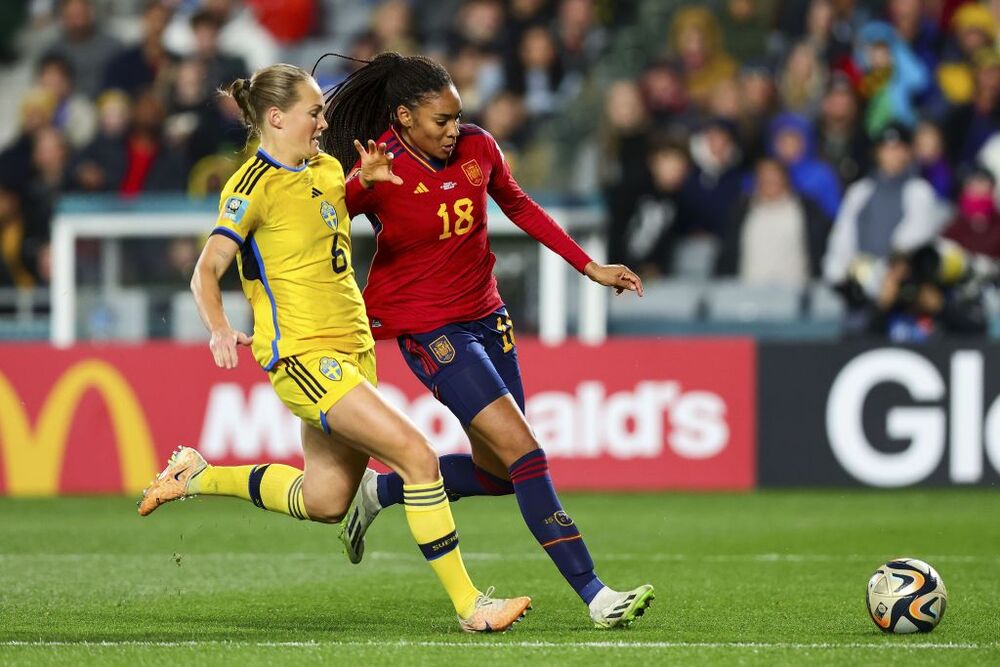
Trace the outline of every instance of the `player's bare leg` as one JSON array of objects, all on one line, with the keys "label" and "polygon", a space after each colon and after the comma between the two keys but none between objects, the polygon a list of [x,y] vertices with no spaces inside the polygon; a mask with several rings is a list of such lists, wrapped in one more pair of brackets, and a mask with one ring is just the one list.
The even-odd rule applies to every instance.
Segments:
[{"label": "player's bare leg", "polygon": [[337,438],[302,422],[301,435],[305,466],[302,488],[304,503],[310,519],[325,523],[340,523],[347,513],[348,508],[369,460],[368,455],[351,448]]},{"label": "player's bare leg", "polygon": [[353,448],[352,444],[332,433],[327,434],[303,422],[302,433],[303,448],[306,453],[306,468],[303,490],[310,517],[316,515],[330,523],[342,523],[339,536],[345,547],[345,551],[352,563],[359,563],[364,553],[364,534],[378,512],[379,506],[370,512],[363,501],[366,486],[364,482],[377,474],[367,466],[370,456]]},{"label": "player's bare leg", "polygon": [[338,441],[367,456],[376,458],[400,474],[408,484],[428,483],[436,479],[439,473],[437,457],[427,440],[404,414],[390,404],[366,381],[347,392],[327,413],[327,421],[332,433]]},{"label": "player's bare leg", "polygon": [[387,403],[377,391],[366,382],[351,390],[327,412],[327,423],[336,438],[360,452],[377,458],[394,469],[404,480],[404,506],[411,533],[448,593],[457,612],[462,629],[469,632],[504,631],[520,620],[530,607],[530,598],[494,599],[490,593],[482,594],[472,583],[467,574],[458,545],[458,538],[438,466],[437,456],[427,440],[401,412]]},{"label": "player's bare leg", "polygon": [[[329,435],[303,423],[302,438],[305,471],[282,465],[264,464],[253,466],[213,467],[192,447],[180,447],[171,456],[165,468],[145,491],[138,505],[140,515],[146,516],[162,504],[194,495],[219,495],[244,498],[265,509],[323,523],[337,523],[344,517],[369,457],[333,441]],[[205,482],[208,476],[215,476],[215,481]],[[266,476],[276,474],[279,479],[273,480]],[[249,488],[256,485],[256,491]]]},{"label": "player's bare leg", "polygon": [[[363,476],[347,517],[344,521],[341,536],[347,554],[351,562],[357,564],[363,559],[365,542],[364,537],[369,528],[383,508],[379,498],[378,483],[379,475],[375,470],[368,469]],[[467,435],[473,443],[473,462],[475,466],[495,477],[495,481],[508,481],[507,469],[484,441],[477,444],[478,435],[474,432],[467,429]],[[513,492],[508,482],[505,488],[493,488],[494,493],[498,495],[508,494]],[[454,489],[448,488],[449,494],[455,493]],[[440,460],[444,465],[447,461],[447,457]]]},{"label": "player's bare leg", "polygon": [[[316,493],[336,493],[345,488],[356,489],[352,498],[347,499],[350,504],[340,533],[340,538],[350,561],[356,564],[362,560],[365,546],[364,535],[381,508],[371,487],[376,475],[375,471],[366,471],[366,464],[371,456],[375,456],[395,469],[401,469],[420,449],[408,450],[406,441],[415,438],[398,419],[386,422],[385,426],[391,430],[381,435],[383,441],[373,446],[367,439],[374,425],[370,424],[351,430],[362,422],[353,414],[361,412],[366,418],[383,409],[383,401],[379,400],[373,403],[370,389],[362,389],[358,392],[352,391],[342,400],[343,406],[339,409],[331,409],[329,419],[334,432],[328,435],[308,426],[303,428],[303,443],[305,448],[307,439],[317,448],[326,448],[328,442],[337,442],[339,455],[352,462],[349,480],[329,479],[315,485]],[[412,479],[433,481],[437,472],[436,460],[424,470],[412,467],[406,474]],[[334,502],[341,502],[339,496]]]},{"label": "player's bare leg", "polygon": [[524,416],[510,395],[506,394],[495,400],[478,413],[469,426],[468,430],[473,437],[473,457],[477,463],[493,474],[509,479],[509,467],[524,455],[540,448]]},{"label": "player's bare leg", "polygon": [[[494,450],[492,444],[473,427],[465,429],[471,444],[473,462],[480,468],[500,479],[509,480],[508,468]],[[511,460],[515,460],[524,454],[519,454]]]},{"label": "player's bare leg", "polygon": [[497,468],[489,469],[499,461],[513,485],[525,523],[570,584],[588,606],[591,619],[599,628],[625,627],[643,613],[654,597],[653,587],[647,584],[632,591],[619,592],[605,585],[595,574],[593,561],[576,525],[562,507],[548,473],[548,463],[523,414],[511,396],[507,394],[497,399],[477,414],[469,426],[474,450],[473,456],[478,465],[497,476],[501,471]]}]

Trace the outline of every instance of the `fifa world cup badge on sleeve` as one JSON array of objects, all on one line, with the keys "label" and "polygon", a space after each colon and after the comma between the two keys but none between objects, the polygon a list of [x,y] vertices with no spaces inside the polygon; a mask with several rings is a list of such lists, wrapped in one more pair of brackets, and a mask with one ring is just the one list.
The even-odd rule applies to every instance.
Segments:
[{"label": "fifa world cup badge on sleeve", "polygon": [[230,196],[226,201],[223,210],[223,216],[239,225],[247,210],[250,201],[238,196]]}]

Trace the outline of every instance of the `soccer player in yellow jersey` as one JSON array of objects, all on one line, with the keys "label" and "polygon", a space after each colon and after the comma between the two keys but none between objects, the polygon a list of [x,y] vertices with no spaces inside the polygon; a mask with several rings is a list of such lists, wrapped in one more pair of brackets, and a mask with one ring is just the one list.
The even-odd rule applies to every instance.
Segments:
[{"label": "soccer player in yellow jersey", "polygon": [[[318,139],[325,128],[322,93],[310,74],[297,67],[281,64],[258,70],[250,80],[238,80],[226,91],[235,99],[249,128],[260,135],[260,150],[231,177],[222,194],[218,221],[202,252],[191,283],[201,317],[211,333],[210,348],[218,367],[236,367],[238,345],[249,345],[282,401],[301,419],[305,472],[280,464],[233,467],[210,466],[195,449],[180,447],[140,501],[139,513],[145,516],[165,502],[196,494],[242,497],[262,508],[324,523],[338,523],[345,515],[371,456],[383,461],[405,479],[405,510],[411,532],[452,600],[462,628],[468,632],[504,631],[523,616],[530,604],[530,598],[495,599],[473,586],[461,558],[455,526],[434,451],[426,439],[404,415],[385,402],[376,390],[374,345],[363,301],[351,266],[350,221],[346,211],[344,174],[339,161],[319,151]],[[232,329],[223,308],[219,280],[236,257],[244,292],[254,310],[253,336]],[[362,154],[364,175],[370,182],[398,181],[391,168],[392,155],[372,142]]]}]

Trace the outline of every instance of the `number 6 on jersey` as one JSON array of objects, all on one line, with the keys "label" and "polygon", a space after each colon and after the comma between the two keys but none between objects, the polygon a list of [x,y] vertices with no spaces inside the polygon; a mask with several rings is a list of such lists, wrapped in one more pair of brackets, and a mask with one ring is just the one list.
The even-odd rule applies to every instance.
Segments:
[{"label": "number 6 on jersey", "polygon": [[346,252],[341,248],[338,247],[339,233],[334,232],[331,252],[332,258],[332,266],[334,273],[341,274],[348,268],[348,264]]}]

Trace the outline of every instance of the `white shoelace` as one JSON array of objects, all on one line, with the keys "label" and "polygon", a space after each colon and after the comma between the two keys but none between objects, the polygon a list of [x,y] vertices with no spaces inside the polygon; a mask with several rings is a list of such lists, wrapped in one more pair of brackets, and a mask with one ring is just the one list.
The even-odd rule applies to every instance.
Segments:
[{"label": "white shoelace", "polygon": [[490,586],[485,593],[481,593],[479,597],[477,598],[476,603],[477,608],[489,605],[493,602],[492,596],[495,591],[495,586]]}]

